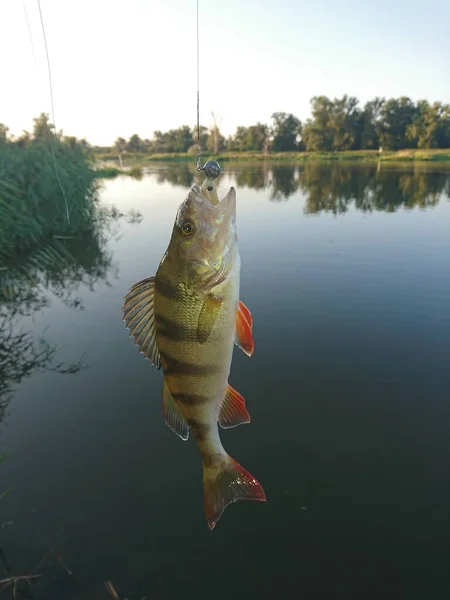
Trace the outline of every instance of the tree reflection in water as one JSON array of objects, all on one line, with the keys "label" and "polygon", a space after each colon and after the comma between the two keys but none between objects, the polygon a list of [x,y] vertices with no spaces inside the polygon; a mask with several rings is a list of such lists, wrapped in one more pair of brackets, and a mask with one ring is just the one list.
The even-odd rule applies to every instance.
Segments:
[{"label": "tree reflection in water", "polygon": [[[89,230],[79,237],[65,238],[54,238],[20,260],[2,267],[0,271],[0,423],[3,418],[16,387],[36,370],[57,372],[63,374],[75,374],[85,366],[84,356],[72,363],[57,361],[58,346],[45,339],[45,333],[39,337],[30,329],[24,331],[24,324],[38,312],[49,305],[52,296],[58,297],[67,307],[82,311],[84,307],[81,298],[75,294],[81,286],[93,291],[99,282],[110,284],[109,277],[117,277],[118,268],[113,262],[113,256],[108,247],[108,241],[117,236],[118,221],[126,216],[114,208],[99,207]],[[127,214],[129,223],[139,223],[142,218],[138,212],[131,211]]]},{"label": "tree reflection in water", "polygon": [[[430,165],[398,166],[381,163],[368,165],[360,164],[354,165],[319,162],[307,162],[299,164],[273,163],[263,161],[256,163],[222,163],[223,171],[233,176],[237,189],[267,190],[269,201],[287,201],[298,192],[305,197],[305,213],[310,214],[329,212],[340,214],[347,212],[351,206],[363,212],[378,211],[394,212],[400,208],[428,208],[436,206],[443,194],[450,198],[450,172]],[[164,165],[158,165],[158,170],[153,174],[161,184],[167,182],[175,186],[187,189],[195,183],[201,183],[202,178],[189,163],[171,163]]]}]

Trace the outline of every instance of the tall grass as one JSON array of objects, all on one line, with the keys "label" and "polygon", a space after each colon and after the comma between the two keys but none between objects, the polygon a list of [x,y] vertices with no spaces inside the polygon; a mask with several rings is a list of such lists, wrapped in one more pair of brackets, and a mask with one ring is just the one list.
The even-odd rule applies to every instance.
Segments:
[{"label": "tall grass", "polygon": [[97,190],[96,175],[92,167],[89,154],[81,144],[59,141],[55,149],[55,155],[59,177],[67,199],[70,223],[67,219],[65,201],[55,170],[49,141],[34,140],[25,146],[10,142],[0,144],[0,268],[4,268],[6,263],[26,254],[54,237],[77,235],[91,228],[97,200]]}]

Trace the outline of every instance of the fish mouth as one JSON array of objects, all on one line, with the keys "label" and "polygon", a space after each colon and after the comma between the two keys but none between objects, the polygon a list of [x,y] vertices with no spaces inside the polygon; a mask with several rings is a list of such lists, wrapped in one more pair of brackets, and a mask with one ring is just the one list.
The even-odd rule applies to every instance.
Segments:
[{"label": "fish mouth", "polygon": [[235,215],[236,211],[236,191],[234,187],[230,187],[229,191],[227,193],[218,203],[217,207],[221,215],[231,217]]},{"label": "fish mouth", "polygon": [[231,187],[225,196],[216,204],[202,194],[200,187],[198,185],[194,185],[191,189],[189,195],[190,199],[202,205],[209,210],[214,209],[218,212],[220,216],[231,216],[235,214],[236,208],[236,191],[234,187]]}]

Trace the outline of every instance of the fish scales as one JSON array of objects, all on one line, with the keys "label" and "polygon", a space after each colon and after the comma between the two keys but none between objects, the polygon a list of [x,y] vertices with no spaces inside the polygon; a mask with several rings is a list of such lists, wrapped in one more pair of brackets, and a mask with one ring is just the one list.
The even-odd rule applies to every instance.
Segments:
[{"label": "fish scales", "polygon": [[[220,308],[216,311],[213,326],[206,340],[201,342],[198,338],[198,323],[204,304],[204,296],[188,289],[183,283],[173,284],[170,280],[176,273],[170,273],[170,263],[164,263],[155,278],[155,307],[156,337],[161,355],[165,381],[195,437],[206,462],[212,463],[212,456],[225,455],[217,430],[217,418],[227,385],[234,340],[234,326],[237,301],[233,276],[214,289],[214,299],[220,303]],[[164,285],[157,285],[160,277]]]},{"label": "fish scales", "polygon": [[[232,354],[234,334],[234,324],[237,301],[232,282],[223,282],[215,292],[215,297],[222,302],[207,340],[200,344],[197,333],[199,318],[204,302],[200,295],[187,289],[183,284],[178,284],[177,293],[168,298],[159,292],[158,280],[165,275],[157,273],[155,280],[155,307],[156,335],[163,363],[166,361],[165,376],[169,389],[176,400],[184,396],[202,396],[210,402],[214,401],[218,393],[223,395],[227,382],[229,371],[227,358]],[[195,412],[186,408],[186,418],[196,418]],[[179,364],[176,368],[170,366],[175,361]],[[216,401],[219,410],[222,398]]]},{"label": "fish scales", "polygon": [[125,296],[124,319],[139,348],[154,365],[162,368],[164,374],[163,395],[164,415],[167,425],[185,441],[191,429],[202,456],[205,512],[209,528],[213,529],[227,506],[237,500],[247,499],[265,501],[265,493],[259,482],[225,451],[220,438],[218,424],[223,428],[233,427],[250,421],[244,398],[228,384],[234,343],[249,356],[253,354],[252,319],[250,311],[239,299],[240,260],[235,227],[235,193],[233,187],[217,207],[201,194],[195,185],[178,211],[169,245],[155,276],[136,283]]}]

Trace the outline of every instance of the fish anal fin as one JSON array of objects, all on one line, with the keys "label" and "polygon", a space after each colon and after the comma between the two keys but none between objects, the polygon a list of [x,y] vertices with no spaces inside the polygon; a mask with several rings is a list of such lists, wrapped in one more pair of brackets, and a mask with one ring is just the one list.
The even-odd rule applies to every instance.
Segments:
[{"label": "fish anal fin", "polygon": [[245,399],[238,391],[228,384],[227,389],[219,414],[218,422],[223,429],[235,427],[241,424],[250,423],[251,418],[245,406]]},{"label": "fish anal fin", "polygon": [[185,442],[189,438],[189,426],[174,399],[165,381],[163,382],[163,413],[165,421],[168,427]]},{"label": "fish anal fin", "polygon": [[241,301],[239,301],[238,308],[236,312],[236,324],[235,343],[244,351],[247,356],[251,357],[254,351],[254,342],[252,334],[252,327],[253,323],[250,311]]},{"label": "fish anal fin", "polygon": [[133,285],[124,298],[124,303],[122,307],[124,314],[124,321],[140,352],[157,368],[161,369],[161,359],[156,340],[156,329],[154,311],[154,277],[150,277],[142,280]]},{"label": "fish anal fin", "polygon": [[266,496],[263,488],[259,482],[235,460],[229,455],[219,457],[212,465],[203,464],[204,499],[205,516],[210,530],[213,530],[216,524],[222,515],[227,506],[239,500],[251,500],[263,502],[266,501]]}]

